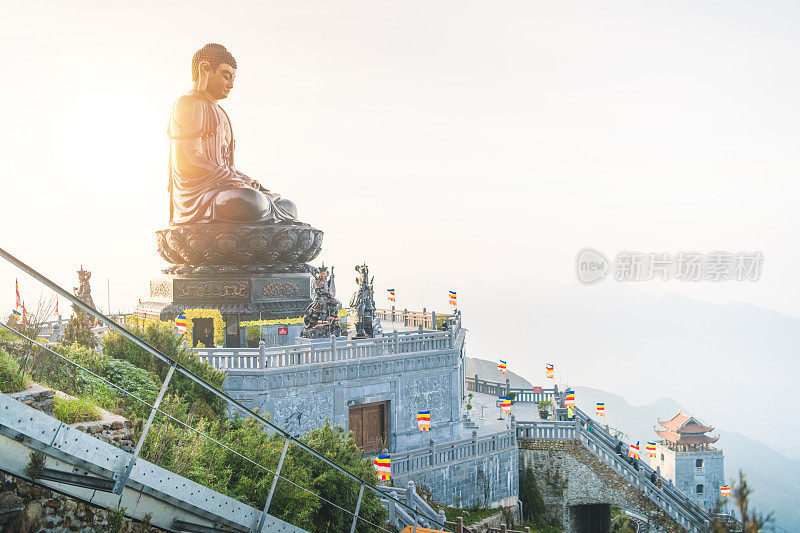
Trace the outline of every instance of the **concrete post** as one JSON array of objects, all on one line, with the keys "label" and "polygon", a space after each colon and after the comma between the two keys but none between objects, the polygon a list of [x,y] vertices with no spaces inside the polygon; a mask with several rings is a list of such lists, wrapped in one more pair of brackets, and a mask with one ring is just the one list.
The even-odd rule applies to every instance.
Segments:
[{"label": "concrete post", "polygon": [[478,456],[478,440],[477,431],[473,429],[472,433],[473,449],[473,456],[476,457]]},{"label": "concrete post", "polygon": [[510,380],[507,376],[506,381],[506,396],[509,396],[510,394]]},{"label": "concrete post", "polygon": [[[388,503],[387,521],[391,526],[395,527],[396,515],[396,503],[394,500],[390,499]],[[399,498],[396,491],[391,491],[390,496],[395,499]]]},{"label": "concrete post", "polygon": [[441,508],[437,516],[437,520],[443,525],[444,525],[446,520],[446,516],[444,510],[442,509]]},{"label": "concrete post", "polygon": [[404,308],[403,313],[403,320],[404,326],[408,326],[408,310]]},{"label": "concrete post", "polygon": [[335,361],[337,360],[336,353],[336,337],[333,335],[331,335],[331,361]]},{"label": "concrete post", "polygon": [[416,493],[415,484],[413,480],[409,480],[407,486],[406,499],[406,503],[411,510],[416,510]]},{"label": "concrete post", "polygon": [[394,352],[395,354],[399,354],[400,353],[399,344],[399,336],[397,331],[395,330],[393,334],[394,336],[394,344],[395,348]]},{"label": "concrete post", "polygon": [[430,456],[429,463],[431,467],[435,466],[435,444],[433,439],[430,439],[429,444],[429,450]]},{"label": "concrete post", "polygon": [[478,382],[479,378],[477,372],[475,375],[475,383],[474,390],[476,393],[479,392]]},{"label": "concrete post", "polygon": [[436,319],[436,315],[435,311],[432,311],[431,314],[431,319],[432,325],[431,329],[436,329],[436,324],[437,320]]},{"label": "concrete post", "polygon": [[500,533],[507,533],[507,527],[505,523],[501,523],[500,526]]},{"label": "concrete post", "polygon": [[461,517],[457,517],[456,522],[456,533],[464,533],[463,518]]},{"label": "concrete post", "polygon": [[266,345],[264,340],[259,340],[259,363],[262,370],[267,368],[266,353]]},{"label": "concrete post", "polygon": [[455,329],[453,326],[449,326],[450,330],[449,348],[453,348],[455,344]]}]

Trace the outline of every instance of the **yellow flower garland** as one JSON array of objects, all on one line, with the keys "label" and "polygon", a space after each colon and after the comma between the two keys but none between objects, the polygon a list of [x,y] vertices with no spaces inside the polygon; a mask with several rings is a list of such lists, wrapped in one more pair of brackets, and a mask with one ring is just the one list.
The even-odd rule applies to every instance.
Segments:
[{"label": "yellow flower garland", "polygon": [[[243,321],[239,324],[244,327],[253,326],[285,325],[298,324],[303,324],[303,317],[287,318],[282,319],[255,320],[249,321]],[[347,315],[349,311],[348,309],[343,309],[339,311],[338,316],[342,317]]]},{"label": "yellow flower garland", "polygon": [[214,327],[214,342],[215,346],[224,346],[225,342],[225,322],[219,310],[215,309],[186,309],[183,314],[186,316],[186,335],[188,340],[193,341],[191,337],[193,330],[193,320],[197,318],[212,318]]}]

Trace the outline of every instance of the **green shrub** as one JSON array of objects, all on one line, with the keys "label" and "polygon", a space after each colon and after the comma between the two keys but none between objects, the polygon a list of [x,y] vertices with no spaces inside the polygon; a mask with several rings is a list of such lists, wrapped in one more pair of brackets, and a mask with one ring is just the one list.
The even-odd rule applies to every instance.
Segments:
[{"label": "green shrub", "polygon": [[46,456],[44,452],[36,450],[29,453],[29,462],[25,469],[25,473],[31,480],[35,480],[41,475],[46,463]]},{"label": "green shrub", "polygon": [[26,384],[20,369],[19,363],[7,353],[0,349],[0,392],[5,393],[12,393],[21,391],[25,389]]},{"label": "green shrub", "polygon": [[55,403],[54,415],[57,419],[66,424],[71,424],[99,420],[101,417],[98,408],[89,400],[85,398],[74,398],[66,399],[56,396]]}]

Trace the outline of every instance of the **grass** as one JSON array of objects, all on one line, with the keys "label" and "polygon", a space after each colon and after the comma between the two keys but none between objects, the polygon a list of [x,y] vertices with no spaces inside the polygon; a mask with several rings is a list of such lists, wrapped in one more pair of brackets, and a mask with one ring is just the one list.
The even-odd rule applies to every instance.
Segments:
[{"label": "grass", "polygon": [[0,392],[5,393],[12,393],[21,391],[26,388],[26,383],[22,375],[20,368],[19,363],[3,350],[0,350]]},{"label": "grass", "polygon": [[98,408],[89,400],[85,398],[74,398],[68,399],[56,397],[55,402],[54,416],[63,423],[68,424],[72,424],[80,422],[86,422],[98,420],[101,418]]}]

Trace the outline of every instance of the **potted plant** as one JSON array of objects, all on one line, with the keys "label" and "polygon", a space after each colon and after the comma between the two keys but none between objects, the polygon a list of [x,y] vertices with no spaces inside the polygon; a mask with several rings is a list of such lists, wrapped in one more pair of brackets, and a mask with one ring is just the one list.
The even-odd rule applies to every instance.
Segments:
[{"label": "potted plant", "polygon": [[549,411],[551,404],[551,400],[542,400],[537,404],[541,420],[542,419],[547,419],[549,415]]},{"label": "potted plant", "polygon": [[251,348],[257,348],[261,339],[261,335],[260,326],[247,326],[246,332],[247,340],[247,346]]}]

